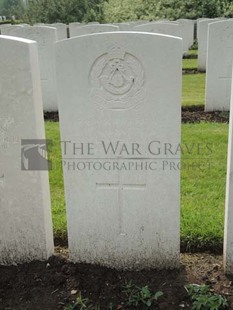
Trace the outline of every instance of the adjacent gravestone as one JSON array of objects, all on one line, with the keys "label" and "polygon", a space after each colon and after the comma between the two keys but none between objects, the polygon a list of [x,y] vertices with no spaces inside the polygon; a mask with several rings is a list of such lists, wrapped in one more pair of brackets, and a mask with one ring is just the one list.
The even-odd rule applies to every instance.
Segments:
[{"label": "adjacent gravestone", "polygon": [[54,27],[38,26],[31,27],[16,27],[8,32],[7,28],[4,28],[4,33],[12,36],[25,38],[36,41],[38,44],[38,49],[40,69],[41,77],[42,91],[44,111],[57,111],[58,109],[57,103],[56,86],[55,59],[54,61],[54,44],[57,40],[57,32]]},{"label": "adjacent gravestone", "polygon": [[[224,264],[224,270],[226,274],[233,274],[233,227],[232,223],[233,215],[233,162],[233,96],[231,96],[230,111],[229,127],[228,146],[228,151],[227,170],[226,191],[225,214],[224,242],[223,256]],[[233,90],[233,82],[231,88]]]},{"label": "adjacent gravestone", "polygon": [[180,19],[176,21],[181,25],[181,26],[183,34],[182,36],[184,48],[182,49],[186,49],[187,52],[192,45],[193,45],[194,41],[194,20],[184,19]]},{"label": "adjacent gravestone", "polygon": [[57,23],[49,24],[39,23],[34,25],[35,26],[41,26],[52,27],[56,28],[57,32],[57,39],[58,41],[61,40],[67,39],[68,35],[67,37],[67,25],[62,23]]},{"label": "adjacent gravestone", "polygon": [[[42,103],[36,42],[4,36],[0,36],[0,57],[5,60],[0,63],[0,90],[1,88],[0,115],[0,215],[0,264],[13,264],[35,260],[42,260],[46,259],[53,254],[53,240],[48,175],[48,171],[23,171],[21,158],[25,158],[25,165],[29,164],[37,154],[45,152],[43,143],[37,146],[38,140],[33,141],[26,146],[27,139],[45,139]],[[25,139],[23,145],[21,148],[21,139]],[[41,158],[46,165],[47,161]]]},{"label": "adjacent gravestone", "polygon": [[136,26],[136,25],[140,25],[144,24],[149,23],[149,20],[138,20],[134,21],[130,21],[129,23],[132,24]]},{"label": "adjacent gravestone", "polygon": [[108,32],[119,31],[119,29],[117,26],[111,25],[106,25],[108,24],[103,25],[97,24],[93,24],[95,25],[90,25],[74,27],[70,27],[70,37],[74,37],[83,35],[95,33]]},{"label": "adjacent gravestone", "polygon": [[228,20],[226,21],[220,21],[209,24],[208,44],[207,53],[206,88],[206,98],[205,111],[229,111],[230,106],[231,88],[232,71],[233,59],[233,20]]},{"label": "adjacent gravestone", "polygon": [[122,269],[165,268],[179,267],[180,175],[179,169],[172,169],[170,165],[176,165],[179,160],[179,154],[174,155],[174,160],[170,161],[171,154],[162,151],[162,145],[169,142],[175,149],[180,142],[181,104],[181,81],[182,39],[161,35],[130,32],[118,32],[83,36],[57,43],[56,53],[59,109],[62,141],[63,141],[63,156],[70,256],[73,261],[93,263]]},{"label": "adjacent gravestone", "polygon": [[62,40],[67,39],[68,35],[67,37],[67,25],[62,23],[54,23],[49,26],[51,27],[55,27],[57,30],[57,38],[58,40]]},{"label": "adjacent gravestone", "polygon": [[2,32],[3,28],[9,27],[9,25],[7,24],[1,24],[0,27],[1,36],[3,33]]},{"label": "adjacent gravestone", "polygon": [[71,33],[75,32],[76,31],[76,27],[77,28],[85,25],[79,22],[71,22],[73,23],[69,23],[68,30],[68,35],[69,39],[71,37],[70,34]]},{"label": "adjacent gravestone", "polygon": [[[134,27],[134,31],[158,33],[160,34],[164,34],[172,36],[174,36],[182,38],[182,30],[180,25],[179,24],[179,23],[174,22],[170,22],[156,21],[158,22],[153,22],[141,25],[136,26]],[[183,50],[184,52],[188,50],[187,49],[183,44]]]},{"label": "adjacent gravestone", "polygon": [[213,19],[207,18],[200,18],[196,20],[197,34],[197,41],[199,41],[200,27],[200,22],[210,20],[208,21],[213,21]]},{"label": "adjacent gravestone", "polygon": [[198,37],[198,70],[201,71],[206,71],[206,66],[207,50],[208,32],[208,25],[219,20],[217,19],[205,19],[207,20],[203,20],[198,23],[197,33]]},{"label": "adjacent gravestone", "polygon": [[4,35],[12,35],[10,34],[16,30],[14,29],[22,28],[25,26],[21,25],[12,25],[6,24],[8,25],[1,25],[1,34]]},{"label": "adjacent gravestone", "polygon": [[118,26],[120,32],[121,31],[129,31],[133,30],[134,25],[133,27],[130,23],[115,23],[112,25],[117,26]]}]

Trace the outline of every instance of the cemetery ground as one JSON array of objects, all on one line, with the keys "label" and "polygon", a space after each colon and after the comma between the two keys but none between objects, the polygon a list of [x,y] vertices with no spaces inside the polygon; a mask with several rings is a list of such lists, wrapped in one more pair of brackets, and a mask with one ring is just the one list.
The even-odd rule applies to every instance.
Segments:
[{"label": "cemetery ground", "polygon": [[[34,310],[38,309],[63,309],[67,310],[76,309],[104,310],[149,309],[192,309],[192,298],[195,294],[188,295],[188,284],[194,284],[205,285],[200,287],[193,286],[193,290],[198,288],[201,293],[196,300],[197,309],[223,309],[226,297],[230,306],[225,309],[233,309],[233,278],[223,275],[222,258],[225,193],[228,128],[228,113],[204,113],[205,73],[197,73],[197,64],[196,59],[184,59],[183,64],[183,69],[192,70],[191,75],[188,70],[183,76],[183,89],[182,104],[183,108],[182,145],[194,146],[198,144],[210,146],[211,152],[205,151],[200,155],[197,150],[190,152],[187,148],[182,155],[181,188],[181,266],[180,271],[118,271],[107,268],[85,264],[74,264],[68,261],[65,205],[62,173],[59,128],[59,122],[46,121],[46,137],[54,142],[49,152],[53,167],[49,174],[50,182],[56,254],[46,262],[36,262],[10,267],[0,267],[0,309]],[[206,303],[206,307],[199,307],[201,302]]]},{"label": "cemetery ground", "polygon": [[[167,310],[190,309],[208,310],[215,309],[232,309],[233,299],[233,292],[232,279],[223,275],[222,256],[216,256],[212,254],[181,254],[181,265],[180,270],[158,271],[154,270],[146,271],[120,271],[88,264],[73,264],[67,260],[67,250],[63,247],[57,247],[57,255],[53,256],[46,262],[39,262],[35,261],[28,264],[10,267],[0,267],[0,310],[57,310],[61,309],[66,310],[135,310],[154,309]],[[201,294],[197,298],[197,306],[205,303],[206,307],[192,308],[191,297],[195,298],[195,294],[188,296],[189,284],[198,284],[191,287],[198,289]],[[227,303],[231,306],[225,308],[220,306]]]}]

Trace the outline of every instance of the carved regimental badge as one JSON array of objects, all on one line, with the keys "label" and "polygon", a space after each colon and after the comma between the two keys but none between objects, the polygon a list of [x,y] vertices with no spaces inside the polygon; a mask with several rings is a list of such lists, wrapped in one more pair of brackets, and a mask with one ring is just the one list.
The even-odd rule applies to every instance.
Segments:
[{"label": "carved regimental badge", "polygon": [[123,110],[131,108],[141,103],[144,99],[144,70],[139,60],[134,56],[126,52],[122,48],[116,47],[112,47],[109,51],[98,58],[94,63],[91,69],[89,77],[91,85],[91,97],[94,102],[105,108],[115,110]]}]

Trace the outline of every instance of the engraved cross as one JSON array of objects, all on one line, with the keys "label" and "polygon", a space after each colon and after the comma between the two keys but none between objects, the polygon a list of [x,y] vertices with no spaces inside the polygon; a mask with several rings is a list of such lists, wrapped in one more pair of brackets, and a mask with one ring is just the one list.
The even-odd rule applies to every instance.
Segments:
[{"label": "engraved cross", "polygon": [[123,205],[124,205],[123,201],[124,195],[124,191],[129,190],[145,190],[146,186],[146,184],[140,183],[142,184],[137,183],[139,184],[124,183],[120,181],[113,183],[96,183],[97,189],[104,190],[110,190],[114,189],[117,190],[118,194],[117,198],[118,202],[118,212],[119,230],[119,234],[123,236],[126,235],[123,225]]}]

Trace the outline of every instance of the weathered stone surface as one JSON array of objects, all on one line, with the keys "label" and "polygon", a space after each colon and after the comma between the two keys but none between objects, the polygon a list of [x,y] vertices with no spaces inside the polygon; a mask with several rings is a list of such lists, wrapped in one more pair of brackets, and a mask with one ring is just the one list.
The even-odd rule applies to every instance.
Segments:
[{"label": "weathered stone surface", "polygon": [[38,50],[40,70],[42,90],[43,106],[45,111],[56,111],[58,110],[56,94],[56,74],[55,70],[54,49],[54,44],[57,40],[57,32],[56,28],[52,27],[42,26],[34,26],[32,27],[16,27],[8,32],[7,29],[4,29],[4,33],[12,36],[24,38],[36,41],[38,44]]},{"label": "weathered stone surface", "polygon": [[207,56],[206,84],[206,96],[205,111],[229,111],[230,107],[231,87],[232,73],[233,55],[232,51],[233,45],[233,20],[229,20],[227,21],[220,21],[209,24],[209,26]]},{"label": "weathered stone surface", "polygon": [[[57,43],[56,57],[58,78],[58,93],[61,134],[63,145],[63,156],[70,256],[73,261],[95,263],[122,269],[163,268],[179,267],[180,175],[179,169],[172,169],[171,165],[179,163],[179,154],[172,156],[164,151],[164,144],[169,143],[175,149],[180,142],[181,105],[182,49],[182,39],[167,36],[132,32],[117,32],[78,37]],[[115,149],[111,149],[110,142]]]},{"label": "weathered stone surface", "polygon": [[35,148],[32,144],[26,149],[21,147],[21,139],[45,139],[42,102],[40,86],[38,58],[36,42],[4,36],[0,36],[0,57],[5,60],[0,62],[0,91],[1,95],[0,106],[0,219],[0,264],[13,264],[35,260],[42,260],[46,259],[53,254],[53,239],[48,176],[48,171],[34,171],[22,170],[21,155],[25,160],[24,164],[30,164],[29,152],[35,150],[44,151],[37,146],[35,141]]},{"label": "weathered stone surface", "polygon": [[70,25],[69,30],[70,28],[70,36],[71,38],[74,37],[89,34],[97,33],[108,32],[119,31],[119,27],[118,26],[103,24],[89,24],[84,26],[74,25]]}]

